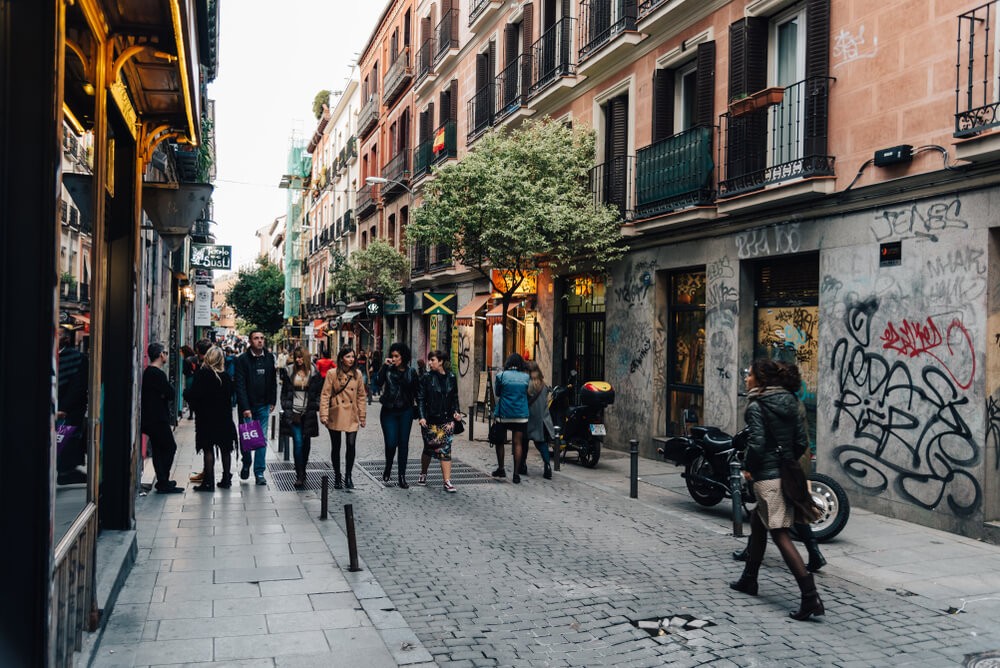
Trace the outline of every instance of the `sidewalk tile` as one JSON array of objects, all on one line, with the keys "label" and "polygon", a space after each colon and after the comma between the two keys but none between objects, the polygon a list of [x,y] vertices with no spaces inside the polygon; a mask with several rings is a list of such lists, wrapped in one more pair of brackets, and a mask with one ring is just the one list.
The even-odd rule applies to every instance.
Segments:
[{"label": "sidewalk tile", "polygon": [[222,617],[255,614],[261,614],[299,612],[305,612],[313,610],[309,597],[304,594],[294,595],[236,599],[222,599],[214,601],[214,614],[208,616]]},{"label": "sidewalk tile", "polygon": [[182,604],[172,603],[150,603],[147,619],[152,620],[185,619],[208,618],[213,617],[212,600],[188,601]]},{"label": "sidewalk tile", "polygon": [[343,578],[333,578],[289,580],[282,581],[260,582],[261,596],[278,596],[298,594],[309,594],[351,591],[351,588]]},{"label": "sidewalk tile", "polygon": [[313,610],[319,611],[324,610],[334,610],[359,608],[360,604],[353,594],[348,592],[346,593],[334,593],[312,594],[308,595]]},{"label": "sidewalk tile", "polygon": [[260,658],[329,652],[329,646],[323,633],[319,631],[298,632],[223,638],[214,639],[215,660]]},{"label": "sidewalk tile", "polygon": [[176,572],[162,572],[158,573],[156,583],[159,586],[194,585],[213,584],[212,571],[178,571]]},{"label": "sidewalk tile", "polygon": [[258,567],[273,566],[302,565],[331,564],[337,563],[334,556],[327,551],[303,554],[266,555],[262,555],[255,557],[255,562]]},{"label": "sidewalk tile", "polygon": [[371,626],[366,614],[361,610],[346,609],[348,610],[333,610],[267,614],[267,627],[271,633],[278,633],[296,630],[324,630]]},{"label": "sidewalk tile", "polygon": [[263,614],[226,617],[217,617],[210,619],[184,619],[164,620],[159,623],[157,640],[164,640],[256,635],[267,633],[267,625]]},{"label": "sidewalk tile", "polygon": [[241,549],[245,546],[227,546],[220,548],[220,554],[218,558],[192,559],[179,559],[174,561],[170,570],[174,572],[189,571],[212,571],[224,568],[251,568],[256,565],[253,556],[240,554]]},{"label": "sidewalk tile", "polygon": [[216,584],[224,583],[255,582],[302,579],[303,575],[297,567],[291,566],[277,566],[275,567],[237,568],[216,570],[214,580]]},{"label": "sidewalk tile", "polygon": [[194,663],[213,660],[213,641],[207,638],[202,639],[194,639],[141,642],[129,645],[106,645],[102,642],[93,666],[107,667],[124,665],[131,666],[140,666],[162,664],[168,662]]},{"label": "sidewalk tile", "polygon": [[261,595],[259,585],[246,583],[231,583],[229,584],[214,584],[190,586],[182,585],[168,587],[164,601],[173,603],[189,601],[210,600],[233,598],[247,598]]}]

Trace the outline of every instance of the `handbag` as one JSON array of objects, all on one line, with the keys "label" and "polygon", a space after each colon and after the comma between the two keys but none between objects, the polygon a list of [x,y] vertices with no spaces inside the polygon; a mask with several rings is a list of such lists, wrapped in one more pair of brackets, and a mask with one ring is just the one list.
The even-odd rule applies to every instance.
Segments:
[{"label": "handbag", "polygon": [[502,423],[498,421],[494,421],[490,426],[488,434],[488,440],[491,445],[504,445],[506,441],[507,431],[506,426]]},{"label": "handbag", "polygon": [[456,435],[464,433],[465,429],[464,424],[464,420],[454,420],[454,427],[453,434],[457,434]]},{"label": "handbag", "polygon": [[58,425],[56,432],[57,432],[56,440],[57,448],[57,454],[61,454],[68,443],[76,437],[79,427],[63,423]]},{"label": "handbag", "polygon": [[[778,467],[782,493],[787,503],[792,507],[795,523],[809,524],[819,519],[822,513],[821,509],[817,507],[812,497],[806,476],[798,460],[790,455],[773,436],[766,417],[763,421],[766,435],[775,443],[780,462]],[[773,415],[773,411],[761,403],[761,407]]]},{"label": "handbag", "polygon": [[267,442],[263,434],[263,431],[259,422],[255,420],[251,420],[239,424],[238,429],[238,434],[242,452],[247,453],[263,448],[267,447]]}]

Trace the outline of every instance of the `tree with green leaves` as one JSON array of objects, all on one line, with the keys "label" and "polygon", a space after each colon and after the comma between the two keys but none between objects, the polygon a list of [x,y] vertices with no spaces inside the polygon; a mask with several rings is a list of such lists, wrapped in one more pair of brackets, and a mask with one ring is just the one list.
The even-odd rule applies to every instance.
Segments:
[{"label": "tree with green leaves", "polygon": [[331,91],[325,89],[319,91],[314,97],[312,109],[316,119],[319,120],[323,113],[323,106],[328,105],[331,93]]},{"label": "tree with green leaves", "polygon": [[283,325],[283,307],[284,275],[276,264],[272,263],[266,258],[259,258],[254,266],[241,268],[238,272],[238,278],[231,288],[226,298],[227,302],[233,309],[237,317],[252,329],[258,329],[266,334],[272,335],[278,332]]},{"label": "tree with green leaves", "polygon": [[[491,281],[492,289],[500,294],[504,314],[525,278],[548,266],[555,274],[570,274],[581,268],[593,273],[602,273],[626,251],[620,231],[621,217],[617,208],[596,204],[588,179],[595,160],[595,135],[592,130],[567,127],[548,118],[530,122],[511,132],[499,130],[485,134],[462,160],[434,171],[435,178],[423,189],[425,198],[406,229],[407,242],[426,245],[446,244],[452,247],[452,258]],[[507,325],[504,319],[502,346],[506,350]],[[491,269],[499,275],[495,281]]]},{"label": "tree with green leaves", "polygon": [[353,251],[346,258],[338,252],[333,255],[328,275],[329,293],[354,299],[362,299],[378,295],[389,301],[396,299],[402,292],[403,286],[410,272],[409,260],[387,241],[377,239],[369,244],[365,249]]}]

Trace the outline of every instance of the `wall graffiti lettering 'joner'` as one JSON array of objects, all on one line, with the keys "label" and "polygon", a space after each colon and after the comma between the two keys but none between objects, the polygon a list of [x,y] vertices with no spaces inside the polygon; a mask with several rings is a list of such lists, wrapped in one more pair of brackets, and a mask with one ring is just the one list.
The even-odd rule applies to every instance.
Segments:
[{"label": "wall graffiti lettering 'joner'", "polygon": [[[831,429],[854,439],[854,443],[837,445],[832,454],[852,480],[869,494],[880,495],[890,487],[901,499],[928,510],[938,509],[943,500],[954,515],[967,518],[977,512],[982,503],[981,487],[970,468],[978,465],[982,453],[962,413],[969,410],[969,398],[959,393],[958,381],[939,362],[911,368],[910,361],[939,346],[967,341],[968,334],[960,324],[950,323],[939,344],[933,344],[934,334],[927,327],[907,341],[902,337],[883,339],[882,349],[900,353],[901,358],[892,362],[872,347],[879,345],[872,338],[873,319],[880,311],[877,297],[848,302],[844,320],[848,334],[835,343],[829,365],[835,376],[834,414]],[[901,327],[892,328],[899,335]]]}]

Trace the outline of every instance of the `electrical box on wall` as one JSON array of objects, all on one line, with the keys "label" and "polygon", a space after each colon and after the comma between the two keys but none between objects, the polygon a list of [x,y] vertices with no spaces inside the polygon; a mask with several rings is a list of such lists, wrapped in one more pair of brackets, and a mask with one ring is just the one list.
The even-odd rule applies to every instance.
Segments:
[{"label": "electrical box on wall", "polygon": [[881,149],[875,152],[874,159],[875,166],[882,167],[906,163],[912,161],[912,146],[904,144],[885,149]]},{"label": "electrical box on wall", "polygon": [[882,243],[880,246],[879,267],[900,266],[902,257],[901,246],[901,242],[897,241],[895,242]]}]

